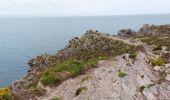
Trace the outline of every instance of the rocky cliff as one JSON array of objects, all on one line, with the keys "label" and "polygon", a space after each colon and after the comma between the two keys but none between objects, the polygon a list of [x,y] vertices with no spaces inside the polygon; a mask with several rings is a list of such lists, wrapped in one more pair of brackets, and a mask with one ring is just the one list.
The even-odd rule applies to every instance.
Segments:
[{"label": "rocky cliff", "polygon": [[85,33],[82,37],[76,37],[69,41],[69,43],[66,47],[59,51],[54,55],[50,55],[46,54],[38,56],[28,62],[30,68],[27,75],[21,80],[17,81],[9,87],[13,95],[8,95],[7,99],[16,100],[97,100],[155,100],[168,100],[170,97],[170,48],[169,25],[159,25],[161,26],[153,25],[145,25],[137,32],[133,31],[129,29],[120,31],[117,36],[114,36],[90,30]]}]

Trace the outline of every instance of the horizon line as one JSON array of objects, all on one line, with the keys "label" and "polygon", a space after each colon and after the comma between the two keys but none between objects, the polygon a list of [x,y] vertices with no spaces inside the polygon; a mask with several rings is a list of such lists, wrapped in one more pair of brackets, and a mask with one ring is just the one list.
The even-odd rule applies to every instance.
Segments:
[{"label": "horizon line", "polygon": [[170,15],[170,13],[147,13],[149,14],[145,13],[147,14],[120,14],[110,15],[112,14],[108,15],[110,14],[106,15],[57,15],[59,16],[53,15],[0,15],[0,18],[5,17],[10,18],[14,18],[17,17],[15,18],[19,17],[17,18],[21,17],[25,17],[25,18],[29,17],[27,18],[31,17],[29,18],[34,17],[104,17],[109,16],[107,17],[112,16],[133,16],[148,15]]}]

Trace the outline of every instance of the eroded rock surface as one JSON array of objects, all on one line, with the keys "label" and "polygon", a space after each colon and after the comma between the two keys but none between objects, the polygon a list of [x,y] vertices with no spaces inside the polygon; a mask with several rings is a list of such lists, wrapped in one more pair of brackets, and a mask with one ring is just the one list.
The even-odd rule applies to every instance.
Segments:
[{"label": "eroded rock surface", "polygon": [[[110,60],[104,61],[100,61],[98,67],[98,68],[93,69],[85,75],[82,75],[76,78],[72,79],[70,79],[62,83],[59,87],[53,88],[49,88],[47,89],[48,91],[46,95],[42,97],[39,97],[38,100],[49,100],[53,97],[57,96],[63,98],[63,100],[147,100],[168,100],[170,97],[170,86],[169,80],[165,81],[160,84],[158,84],[159,76],[155,72],[152,67],[147,63],[148,59],[147,55],[144,53],[138,53],[137,59],[134,62],[132,59],[128,58],[128,54],[123,55]],[[81,94],[77,96],[75,95],[76,91],[76,90],[81,87],[86,87],[87,89],[86,91]],[[120,69],[127,74],[126,75],[125,77],[121,78],[118,75],[118,70]],[[90,78],[82,83],[83,78],[88,76]],[[125,55],[125,58],[121,57]]]}]

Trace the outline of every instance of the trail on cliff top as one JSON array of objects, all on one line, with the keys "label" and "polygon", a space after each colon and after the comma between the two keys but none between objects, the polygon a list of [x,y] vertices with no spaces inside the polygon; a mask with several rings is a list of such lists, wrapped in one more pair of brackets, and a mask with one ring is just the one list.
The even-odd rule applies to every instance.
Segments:
[{"label": "trail on cliff top", "polygon": [[[121,55],[109,60],[104,60],[99,62],[98,67],[99,68],[94,68],[87,72],[86,75],[81,75],[75,78],[64,81],[61,85],[55,88],[47,88],[47,93],[45,96],[36,98],[39,100],[49,100],[54,97],[60,97],[64,100],[147,100],[168,100],[170,97],[170,81],[168,80],[167,80],[160,84],[158,82],[160,77],[150,64],[148,63],[151,56],[154,56],[152,49],[154,49],[152,47],[147,45],[143,43],[144,49],[145,47],[146,52],[142,53],[143,52],[138,52],[137,57],[135,60],[129,58],[129,54],[125,54]],[[125,42],[125,43],[133,45],[141,45],[142,43],[140,42],[132,43],[130,39],[124,39],[117,37],[112,37],[112,39],[114,39]],[[85,90],[77,96],[76,95],[76,91],[85,86]],[[127,74],[124,77],[120,78],[119,74],[118,76],[120,69],[121,71],[122,72]],[[83,79],[88,77],[88,79],[82,82]]]}]

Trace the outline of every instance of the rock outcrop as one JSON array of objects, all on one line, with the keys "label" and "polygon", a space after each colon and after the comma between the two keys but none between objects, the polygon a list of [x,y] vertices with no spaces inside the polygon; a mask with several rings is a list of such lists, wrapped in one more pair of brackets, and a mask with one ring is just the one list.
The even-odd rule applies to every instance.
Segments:
[{"label": "rock outcrop", "polygon": [[154,35],[165,36],[170,35],[170,25],[152,25],[146,24],[141,28],[139,29],[138,34],[141,35]]},{"label": "rock outcrop", "polygon": [[[170,50],[169,31],[170,25],[145,25],[137,32],[133,31],[130,29],[120,31],[117,36],[112,36],[108,34],[104,34],[99,32],[90,30],[85,33],[82,37],[76,37],[69,41],[69,43],[64,49],[60,50],[57,54],[53,55],[44,54],[30,60],[28,63],[30,66],[28,73],[24,78],[16,82],[9,87],[16,95],[17,100],[52,100],[52,98],[57,98],[63,100],[116,100],[168,100],[170,97],[170,56],[169,58]],[[59,84],[56,86],[43,86],[40,81],[40,78],[43,71],[48,70],[48,73],[50,73],[51,68],[55,68],[55,66],[61,63],[65,63],[68,59],[76,59],[82,61],[86,61],[93,58],[99,58],[102,57],[107,57],[107,59],[98,61],[97,66],[88,68],[84,73],[77,76],[66,78]],[[53,70],[52,73],[57,72],[51,75],[57,75],[65,77],[71,73],[64,71],[65,73],[61,75],[58,74],[57,70]],[[156,39],[149,36],[157,36],[161,35],[163,37],[157,37],[157,41],[152,41]],[[37,92],[42,92],[36,87],[41,87],[41,90],[43,90],[43,94],[36,94]],[[31,92],[31,87],[35,87]],[[129,37],[133,36],[133,38]],[[159,43],[159,45],[156,44]]]},{"label": "rock outcrop", "polygon": [[[33,87],[37,87],[40,81],[40,79],[42,72],[46,69],[52,68],[58,64],[61,63],[65,62],[66,60],[73,59],[77,59],[82,61],[86,61],[89,59],[99,58],[106,57],[113,57],[120,54],[128,52],[135,52],[138,48],[135,47],[135,46],[127,44],[119,40],[114,39],[110,36],[112,35],[105,34],[98,32],[94,32],[96,31],[89,30],[81,37],[80,38],[76,37],[69,41],[69,44],[63,49],[59,51],[58,52],[57,54],[53,55],[44,54],[36,57],[36,58],[29,60],[28,63],[30,66],[28,73],[24,78],[18,81],[14,82],[10,87],[12,91],[16,93],[18,99],[21,100],[28,100],[31,98],[35,98],[33,97],[37,95],[31,93],[31,88]],[[64,81],[64,79],[63,73],[57,73]],[[87,70],[89,67],[85,68],[87,69],[83,69],[83,72]],[[70,75],[66,75],[69,76],[64,78],[66,79],[69,77],[71,77]]]},{"label": "rock outcrop", "polygon": [[15,100],[29,100],[29,98],[34,98],[32,97],[36,96],[30,93],[30,88],[33,87],[37,86],[37,85],[39,81],[39,76],[43,70],[47,68],[55,65],[56,58],[53,56],[47,54],[43,54],[43,55],[38,56],[35,58],[28,61],[28,63],[30,66],[30,67],[26,76],[25,76],[20,80],[16,81],[11,85],[9,87],[15,94],[16,92],[16,97],[17,99]]},{"label": "rock outcrop", "polygon": [[[165,81],[160,84],[158,84],[159,79],[159,75],[152,67],[152,66],[147,63],[149,59],[148,58],[146,53],[138,53],[136,60],[134,61],[130,59],[128,54],[127,54],[120,56],[108,61],[106,60],[100,61],[98,65],[98,68],[92,69],[85,75],[82,75],[76,78],[72,79],[70,79],[62,83],[59,87],[53,88],[49,88],[46,95],[45,96],[36,98],[36,99],[41,100],[49,100],[54,97],[59,97],[63,99],[64,100],[97,100],[95,99],[102,100],[168,100],[170,96],[170,82],[169,80]],[[76,91],[81,87],[85,87],[86,88],[83,92],[78,95],[76,95]],[[122,72],[126,73],[126,74],[122,79],[119,75],[118,76],[120,68]],[[82,82],[82,81],[85,77],[89,77],[88,79]]]}]

